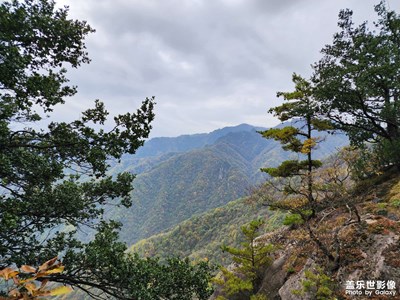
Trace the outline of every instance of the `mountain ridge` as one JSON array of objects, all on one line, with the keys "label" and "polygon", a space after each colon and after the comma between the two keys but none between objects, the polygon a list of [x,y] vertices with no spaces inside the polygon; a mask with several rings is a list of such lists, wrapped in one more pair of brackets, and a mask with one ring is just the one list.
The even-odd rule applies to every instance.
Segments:
[{"label": "mountain ridge", "polygon": [[139,149],[135,155],[135,157],[139,158],[153,156],[159,156],[157,155],[173,152],[185,152],[212,144],[221,137],[232,132],[249,131],[254,129],[263,130],[264,128],[254,126],[244,123],[234,126],[230,126],[214,130],[208,133],[186,134],[175,137],[156,137],[149,140]]}]

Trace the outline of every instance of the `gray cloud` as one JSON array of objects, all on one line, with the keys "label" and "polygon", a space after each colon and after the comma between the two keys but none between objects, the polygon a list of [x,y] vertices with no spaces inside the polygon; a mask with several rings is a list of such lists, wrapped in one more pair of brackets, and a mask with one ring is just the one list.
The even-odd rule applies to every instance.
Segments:
[{"label": "gray cloud", "polygon": [[127,110],[133,110],[144,97],[155,95],[158,102],[153,136],[182,134],[209,131],[222,126],[238,124],[244,122],[261,126],[272,126],[278,122],[266,114],[269,107],[279,104],[281,100],[275,97],[277,91],[292,90],[291,73],[296,72],[307,76],[311,74],[310,65],[320,57],[319,50],[330,41],[335,31],[339,9],[349,7],[354,9],[356,21],[374,17],[373,8],[375,1],[339,0],[335,1],[301,0],[218,0],[213,1],[205,0],[84,0],[59,0],[59,5],[69,4],[71,17],[86,20],[98,31],[87,39],[87,44],[92,63],[70,73],[71,81],[79,86],[79,92],[66,111],[70,114],[79,114],[78,109],[90,106],[89,101],[98,98],[104,100],[112,113],[121,113]]}]

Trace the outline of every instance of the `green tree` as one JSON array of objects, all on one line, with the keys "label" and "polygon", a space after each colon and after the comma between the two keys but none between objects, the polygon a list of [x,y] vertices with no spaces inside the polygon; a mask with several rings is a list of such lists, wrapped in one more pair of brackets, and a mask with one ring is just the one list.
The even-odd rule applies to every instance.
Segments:
[{"label": "green tree", "polygon": [[306,295],[314,299],[321,300],[333,300],[338,299],[334,295],[334,285],[331,278],[325,274],[324,270],[321,267],[317,266],[314,269],[305,270],[305,279],[301,281],[302,287],[301,289],[291,291],[293,294],[302,297]]},{"label": "green tree", "polygon": [[273,139],[280,142],[285,150],[291,151],[307,159],[301,160],[287,160],[277,167],[273,168],[266,168],[260,169],[273,177],[286,179],[281,188],[285,194],[297,196],[297,201],[288,202],[280,201],[270,204],[275,207],[293,212],[301,215],[303,219],[308,219],[310,210],[314,216],[316,205],[315,194],[313,184],[313,171],[317,168],[321,166],[321,161],[313,159],[313,153],[318,144],[322,139],[314,135],[314,131],[319,131],[332,129],[331,124],[327,121],[321,119],[318,115],[317,104],[313,97],[313,89],[310,82],[294,73],[292,79],[296,89],[292,92],[278,92],[277,97],[282,96],[287,102],[279,106],[270,109],[269,112],[274,114],[281,122],[290,121],[297,122],[298,126],[287,126],[280,128],[274,128],[261,132],[263,137],[269,139]]},{"label": "green tree", "polygon": [[[16,0],[0,3],[0,217],[0,268],[15,265],[36,265],[60,254],[68,267],[62,274],[51,274],[41,279],[54,281],[78,287],[98,299],[108,299],[112,296],[121,299],[131,299],[137,291],[147,290],[156,279],[155,275],[141,286],[139,279],[140,267],[157,270],[162,269],[163,265],[148,261],[139,262],[125,255],[126,246],[116,240],[119,225],[111,221],[106,222],[101,218],[106,204],[130,206],[133,175],[129,173],[106,174],[110,164],[116,162],[126,153],[133,154],[149,135],[153,114],[154,98],[146,98],[136,112],[115,116],[110,119],[104,104],[97,100],[92,108],[81,113],[81,118],[71,122],[51,121],[51,114],[56,108],[76,93],[76,87],[68,85],[66,67],[78,68],[82,63],[89,63],[84,42],[85,37],[94,30],[84,22],[68,19],[68,8],[56,9],[53,0]],[[186,284],[175,294],[191,296],[195,292],[201,299],[205,299],[203,288],[208,274],[197,267],[193,268],[186,262],[171,261],[164,273],[169,275],[165,282],[168,286]],[[98,233],[93,241],[85,243],[76,238],[76,230],[86,226]]]},{"label": "green tree", "polygon": [[[221,268],[222,276],[214,279],[217,284],[222,286],[223,293],[227,296],[236,296],[240,295],[241,299],[252,299],[251,296],[254,296],[259,288],[262,281],[265,268],[271,263],[271,259],[270,255],[273,249],[272,245],[261,242],[257,242],[256,238],[260,235],[258,232],[260,228],[265,222],[261,220],[253,220],[247,225],[241,227],[241,231],[245,237],[245,241],[241,244],[243,248],[237,248],[224,245],[222,246],[222,250],[232,255],[232,259],[238,266],[232,271],[227,270],[229,269],[223,267]],[[220,296],[219,299],[227,299],[223,296]]]},{"label": "green tree", "polygon": [[[136,254],[126,254],[127,249],[125,244],[118,241],[117,223],[110,224],[104,223],[101,229],[97,234],[95,239],[87,244],[84,250],[79,252],[69,251],[65,256],[64,261],[65,265],[73,265],[68,275],[53,277],[54,281],[75,286],[81,289],[95,299],[108,299],[112,296],[118,299],[139,299],[144,300],[165,299],[190,300],[194,298],[201,300],[207,300],[213,291],[210,282],[214,269],[205,260],[195,264],[186,259],[182,260],[178,258],[168,258],[163,264],[156,258],[141,258]],[[93,274],[87,271],[94,270]],[[111,281],[110,278],[118,282]]]},{"label": "green tree", "polygon": [[[328,131],[333,129],[331,122],[320,117],[317,103],[314,98],[313,86],[310,82],[295,73],[292,78],[295,88],[294,92],[278,92],[277,95],[282,96],[287,102],[279,106],[270,109],[270,113],[272,113],[276,116],[283,122],[288,120],[299,123],[297,127],[291,126],[286,126],[282,128],[274,128],[261,132],[263,137],[278,141],[283,145],[283,149],[293,152],[300,156],[306,156],[305,160],[285,160],[282,164],[275,168],[265,168],[260,169],[273,177],[268,183],[280,192],[277,197],[270,197],[266,204],[273,208],[275,208],[292,213],[285,220],[287,225],[297,225],[304,224],[311,238],[330,261],[337,262],[336,258],[318,236],[315,229],[310,225],[310,220],[315,217],[317,211],[324,208],[321,204],[321,199],[317,198],[318,192],[314,180],[314,173],[317,168],[321,167],[322,163],[318,160],[314,160],[312,155],[318,145],[323,139],[314,135],[315,132]],[[275,183],[274,178],[284,179]]]},{"label": "green tree", "polygon": [[320,61],[314,64],[315,97],[317,98],[321,112],[337,126],[348,134],[353,144],[359,145],[367,141],[380,144],[380,150],[391,158],[392,163],[400,166],[400,154],[398,150],[400,143],[400,98],[400,16],[393,11],[389,11],[383,1],[374,8],[379,17],[371,30],[366,22],[354,27],[351,10],[342,10],[339,14],[339,23],[340,31],[334,35],[333,43],[322,48],[323,57]]}]

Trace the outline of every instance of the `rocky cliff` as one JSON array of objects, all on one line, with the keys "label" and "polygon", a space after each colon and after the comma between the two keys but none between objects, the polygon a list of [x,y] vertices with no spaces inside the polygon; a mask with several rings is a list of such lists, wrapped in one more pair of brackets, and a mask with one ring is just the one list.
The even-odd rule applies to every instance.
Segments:
[{"label": "rocky cliff", "polygon": [[[264,279],[258,289],[257,295],[265,295],[269,300],[328,299],[400,299],[400,174],[396,171],[391,171],[358,184],[349,195],[345,202],[328,207],[318,212],[317,216],[306,225],[302,225],[282,228],[277,231],[260,236],[256,242],[275,244],[277,250],[273,255],[273,262],[264,272]],[[217,290],[212,299],[216,299],[221,292]],[[315,236],[310,238],[310,228]],[[329,258],[323,248],[328,251]]]}]

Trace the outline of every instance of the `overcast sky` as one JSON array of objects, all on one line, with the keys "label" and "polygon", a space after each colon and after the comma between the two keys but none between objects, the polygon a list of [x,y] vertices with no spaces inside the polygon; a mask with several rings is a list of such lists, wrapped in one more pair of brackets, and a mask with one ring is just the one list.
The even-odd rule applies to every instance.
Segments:
[{"label": "overcast sky", "polygon": [[[282,100],[276,98],[276,91],[292,91],[291,76],[293,72],[309,77],[312,72],[310,65],[321,57],[319,51],[326,44],[331,43],[333,34],[337,31],[337,18],[340,8],[350,8],[354,10],[354,19],[357,23],[375,18],[373,7],[378,1],[363,0],[173,0],[55,0],[60,5],[69,5],[71,17],[87,21],[97,32],[88,36],[87,45],[91,63],[69,73],[72,83],[78,85],[78,93],[59,114],[59,118],[78,116],[80,111],[89,107],[94,100],[98,98],[104,101],[109,111],[114,114],[135,110],[145,97],[155,96],[157,104],[152,136],[171,136],[212,131],[218,128],[246,123],[266,127],[279,123],[267,113],[268,108],[279,104]],[[388,0],[389,7],[398,11],[398,1]]]}]

